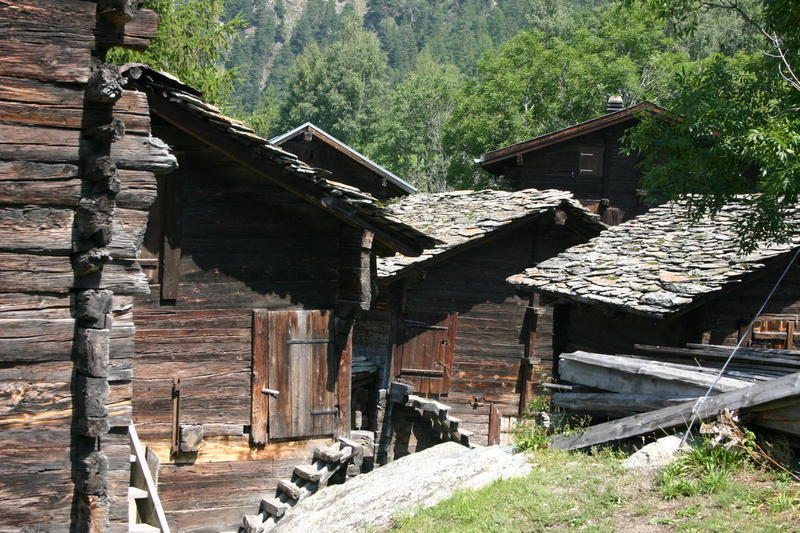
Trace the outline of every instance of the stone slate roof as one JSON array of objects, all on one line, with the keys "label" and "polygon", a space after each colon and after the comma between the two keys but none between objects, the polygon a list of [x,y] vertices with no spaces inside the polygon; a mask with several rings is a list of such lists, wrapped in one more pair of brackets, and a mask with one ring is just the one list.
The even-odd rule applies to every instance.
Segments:
[{"label": "stone slate roof", "polygon": [[433,246],[438,242],[398,218],[379,204],[377,199],[355,187],[328,179],[329,171],[312,167],[302,161],[295,155],[259,136],[243,122],[223,114],[220,109],[205,101],[199,91],[185,84],[170,74],[152,69],[144,64],[133,63],[119,67],[121,72],[140,86],[156,93],[218,130],[221,134],[235,139],[257,155],[279,165],[291,176],[314,185],[319,202],[329,209],[354,220],[355,225],[359,225],[358,219],[367,220],[418,252]]},{"label": "stone slate roof", "polygon": [[[787,253],[800,244],[800,231],[796,232],[790,245],[763,244],[754,252],[745,256],[739,254],[735,229],[741,218],[739,214],[746,206],[736,201],[726,206],[715,218],[705,218],[692,226],[688,223],[685,204],[666,204],[653,209],[647,213],[607,230],[587,243],[573,247],[525,272],[508,278],[509,282],[518,287],[600,305],[608,305],[639,314],[658,317],[684,311],[694,306],[704,296],[719,290],[726,284],[740,280],[747,274],[763,268],[767,260]],[[794,215],[800,223],[800,207]]]},{"label": "stone slate roof", "polygon": [[391,256],[378,259],[377,269],[380,279],[391,279],[399,276],[412,267],[419,267],[443,259],[443,254],[455,252],[459,249],[523,219],[563,210],[585,222],[597,233],[606,227],[597,216],[591,213],[574,200],[571,193],[565,191],[528,189],[514,192],[490,190],[474,191],[468,190],[439,193],[416,194],[398,199],[387,205],[387,209],[397,218],[421,230],[442,243],[433,248],[426,250],[418,257]]}]

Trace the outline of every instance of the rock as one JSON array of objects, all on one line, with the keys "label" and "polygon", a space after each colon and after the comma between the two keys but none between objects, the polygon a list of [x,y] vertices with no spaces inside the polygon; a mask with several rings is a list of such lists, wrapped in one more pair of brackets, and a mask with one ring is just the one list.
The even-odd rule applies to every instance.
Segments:
[{"label": "rock", "polygon": [[311,531],[323,531],[330,533],[385,529],[391,526],[393,518],[397,515],[432,506],[452,495],[454,491],[465,488],[476,489],[496,480],[526,475],[533,468],[525,454],[513,455],[508,447],[493,446],[469,449],[451,441],[399,459],[367,474],[358,476],[341,485],[330,486],[307,498],[286,512],[273,531],[304,533]]},{"label": "rock", "polygon": [[193,453],[198,452],[203,440],[203,429],[202,425],[194,425],[180,424],[180,451],[186,453]]},{"label": "rock", "polygon": [[634,453],[622,462],[622,466],[627,469],[653,469],[663,467],[672,463],[676,458],[680,448],[681,438],[675,435],[671,435],[659,439],[645,446]]}]

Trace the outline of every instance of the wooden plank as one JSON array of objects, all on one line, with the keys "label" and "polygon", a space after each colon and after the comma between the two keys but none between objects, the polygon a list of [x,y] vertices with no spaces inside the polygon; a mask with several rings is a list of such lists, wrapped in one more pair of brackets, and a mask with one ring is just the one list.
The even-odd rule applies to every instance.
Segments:
[{"label": "wooden plank", "polygon": [[181,271],[182,238],[181,231],[182,181],[180,172],[165,177],[164,199],[165,203],[163,216],[164,222],[164,234],[161,252],[161,300],[177,300]]},{"label": "wooden plank", "polygon": [[0,162],[0,204],[12,204],[21,205],[34,204],[42,206],[47,205],[76,206],[79,202],[81,191],[81,182],[77,165],[33,163],[24,161]]},{"label": "wooden plank", "polygon": [[[354,323],[333,317],[332,331],[335,334],[331,337],[337,340],[334,355],[339,368],[335,368],[336,405],[338,412],[334,434],[335,438],[349,436],[351,428],[351,395]],[[338,345],[344,337],[344,346]]]},{"label": "wooden plank", "polygon": [[501,415],[500,411],[494,403],[491,403],[489,415],[487,445],[491,446],[500,444],[500,437]]},{"label": "wooden plank", "polygon": [[[674,427],[683,426],[692,418],[696,402],[690,401],[682,404],[606,423],[593,426],[584,432],[569,436],[555,438],[551,444],[553,448],[570,450],[579,449],[612,441],[660,431],[667,431]],[[717,416],[724,410],[742,410],[770,402],[800,396],[800,372],[769,381],[754,384],[745,388],[712,396],[696,408],[698,420],[707,420]]]},{"label": "wooden plank", "polygon": [[91,75],[91,59],[89,47],[71,47],[54,44],[40,43],[35,45],[7,39],[0,39],[0,76],[9,76],[50,81],[86,83]]},{"label": "wooden plank", "polygon": [[155,36],[159,20],[157,13],[148,9],[139,9],[136,14],[134,19],[122,25],[106,24],[98,24],[97,41],[107,47],[121,47],[140,51],[145,50],[149,47],[151,41]]},{"label": "wooden plank", "polygon": [[262,310],[253,310],[252,348],[252,376],[251,399],[251,441],[257,445],[265,445],[267,441],[267,435],[269,404],[269,396],[260,392],[268,386],[269,365],[269,312]]},{"label": "wooden plank", "polygon": [[[79,163],[82,138],[81,130],[49,128],[45,127],[8,124],[0,124],[0,158],[7,160],[52,163],[73,163]],[[111,155],[119,169],[125,169],[158,172],[169,172],[177,167],[177,160],[164,143],[147,135],[129,134],[111,144]]]},{"label": "wooden plank", "polygon": [[0,208],[0,251],[11,251],[18,250],[30,253],[49,253],[59,255],[65,255],[70,253],[72,249],[72,237],[74,210],[70,209],[61,209],[33,206]]},{"label": "wooden plank", "polygon": [[641,394],[591,393],[556,392],[552,394],[553,405],[558,408],[581,412],[626,413],[641,413],[660,409],[672,405],[684,403],[697,398],[672,398],[665,396]]},{"label": "wooden plank", "polygon": [[[560,355],[558,367],[559,375],[562,380],[613,392],[635,394],[653,394],[673,397],[702,395],[715,380],[715,376],[687,369],[676,368],[654,361],[577,351],[573,353]],[[726,392],[748,386],[749,382],[737,379],[722,377],[714,385],[715,392]]]}]

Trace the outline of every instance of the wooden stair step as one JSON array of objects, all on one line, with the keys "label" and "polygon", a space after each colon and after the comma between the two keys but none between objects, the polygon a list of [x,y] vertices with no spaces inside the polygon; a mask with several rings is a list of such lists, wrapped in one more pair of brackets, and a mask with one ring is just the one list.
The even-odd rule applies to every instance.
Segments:
[{"label": "wooden stair step", "polygon": [[129,498],[136,499],[147,499],[149,496],[149,491],[135,487],[128,487],[128,494]]},{"label": "wooden stair step", "polygon": [[242,522],[241,530],[245,533],[259,533],[263,532],[264,528],[264,521],[260,515],[245,515]]},{"label": "wooden stair step", "polygon": [[318,483],[322,476],[322,472],[317,468],[313,465],[310,464],[306,465],[295,465],[293,473],[301,478],[314,483]]},{"label": "wooden stair step", "polygon": [[159,533],[161,532],[160,528],[147,524],[130,524],[128,528],[129,533]]},{"label": "wooden stair step", "polygon": [[314,458],[326,463],[338,463],[346,453],[345,451],[340,449],[340,445],[337,441],[333,446],[317,448],[314,452]]},{"label": "wooden stair step", "polygon": [[282,492],[292,499],[299,500],[302,494],[302,487],[289,480],[279,480],[277,488]]},{"label": "wooden stair step", "polygon": [[351,450],[349,455],[347,456],[348,460],[351,456],[360,455],[363,451],[363,446],[359,443],[344,437],[340,437],[339,440],[342,449],[344,450],[348,448]]},{"label": "wooden stair step", "polygon": [[410,395],[406,405],[412,407],[416,409],[420,409],[424,412],[439,412],[436,406],[436,402],[414,395]]},{"label": "wooden stair step", "polygon": [[261,501],[261,511],[276,517],[280,517],[284,515],[289,506],[276,497],[264,497]]}]

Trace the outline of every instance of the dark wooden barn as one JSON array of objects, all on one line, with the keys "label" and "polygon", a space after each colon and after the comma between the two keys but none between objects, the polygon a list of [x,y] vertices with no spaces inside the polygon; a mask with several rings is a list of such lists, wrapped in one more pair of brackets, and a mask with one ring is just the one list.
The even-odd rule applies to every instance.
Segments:
[{"label": "dark wooden barn", "polygon": [[503,176],[512,189],[540,188],[552,188],[569,191],[588,208],[600,215],[604,223],[614,225],[646,212],[649,206],[644,202],[640,170],[636,167],[640,157],[620,153],[623,134],[638,122],[642,113],[662,113],[663,109],[649,102],[622,109],[622,99],[613,97],[609,101],[608,113],[579,124],[482,154],[478,161],[485,170],[497,176]]},{"label": "dark wooden barn", "polygon": [[144,50],[155,32],[159,17],[132,1],[18,0],[0,3],[0,531],[124,531],[128,528],[131,451],[128,432],[131,411],[134,328],[132,317],[133,295],[147,292],[147,281],[136,259],[156,186],[155,173],[168,172],[176,163],[164,144],[150,135],[147,99],[141,94],[123,89],[123,81],[114,68],[102,63],[107,49],[115,45]]},{"label": "dark wooden barn", "polygon": [[418,191],[415,187],[313,124],[309,122],[274,138],[269,141],[294,154],[310,165],[332,171],[332,179],[358,188],[381,200],[408,195]]},{"label": "dark wooden barn", "polygon": [[[451,412],[463,421],[461,426],[476,433],[474,443],[488,442],[490,403],[504,416],[516,416],[525,405],[542,368],[549,368],[551,308],[519,295],[504,280],[522,265],[533,265],[596,235],[605,227],[566,192],[527,190],[515,192],[491,191],[462,191],[408,196],[387,206],[398,219],[409,222],[444,243],[416,258],[396,256],[377,259],[378,297],[372,309],[357,320],[354,344],[355,358],[376,365],[377,379],[366,386],[385,388],[391,380],[414,384],[417,394],[440,399],[453,408]],[[373,428],[377,422],[367,406],[365,425]]]},{"label": "dark wooden barn", "polygon": [[[353,187],[325,179],[326,173],[304,164],[297,157],[255,135],[252,130],[205,102],[195,90],[164,74],[138,64],[123,68],[131,87],[146,95],[151,109],[152,130],[172,147],[181,167],[158,182],[157,199],[151,210],[140,261],[148,276],[151,294],[138,297],[135,304],[136,346],[133,387],[133,418],[142,441],[160,458],[159,494],[170,524],[177,530],[235,529],[245,514],[257,512],[261,498],[275,488],[281,478],[290,478],[295,465],[310,462],[316,447],[350,435],[351,322],[359,311],[369,308],[371,293],[370,255],[396,252],[417,255],[434,240],[389,217],[370,196]],[[196,444],[183,446],[188,436]]]},{"label": "dark wooden barn", "polygon": [[800,234],[794,234],[791,245],[761,245],[752,253],[739,256],[736,232],[742,213],[747,207],[741,203],[730,203],[714,218],[706,218],[693,225],[689,223],[684,205],[670,204],[651,209],[648,213],[610,229],[585,244],[577,246],[510,279],[515,288],[538,293],[556,307],[555,342],[560,352],[579,350],[608,354],[633,354],[636,344],[682,347],[687,343],[735,345],[745,331],[744,345],[794,349],[798,346],[798,319],[800,311],[800,265],[791,264],[786,277],[751,331],[746,329],[800,243]]}]

